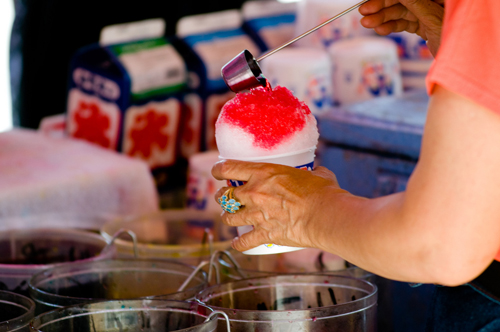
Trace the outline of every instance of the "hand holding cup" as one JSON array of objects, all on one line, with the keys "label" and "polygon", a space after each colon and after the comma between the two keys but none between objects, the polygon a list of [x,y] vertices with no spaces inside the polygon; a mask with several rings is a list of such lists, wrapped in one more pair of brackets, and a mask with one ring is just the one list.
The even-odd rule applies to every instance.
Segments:
[{"label": "hand holding cup", "polygon": [[[304,170],[278,164],[248,162],[235,160],[226,160],[215,164],[212,170],[212,174],[217,180],[234,179],[245,182],[244,185],[234,188],[233,195],[244,207],[234,214],[225,212],[222,215],[222,221],[229,226],[252,226],[253,230],[240,236],[233,241],[232,247],[239,251],[246,251],[264,244],[274,244],[295,247],[318,247],[318,233],[321,229],[320,225],[325,218],[323,214],[325,205],[329,204],[332,193],[345,193],[338,185],[335,175],[324,167],[319,167],[311,171]],[[230,187],[223,187],[215,195],[216,200],[222,196]]]}]

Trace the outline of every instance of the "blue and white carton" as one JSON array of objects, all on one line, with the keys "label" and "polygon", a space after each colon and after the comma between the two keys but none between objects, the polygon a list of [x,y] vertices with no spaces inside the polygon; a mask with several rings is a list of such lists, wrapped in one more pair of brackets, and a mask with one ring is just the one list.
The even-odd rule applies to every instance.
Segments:
[{"label": "blue and white carton", "polygon": [[182,172],[182,166],[178,167],[178,157],[180,128],[184,107],[182,103],[187,81],[187,70],[184,60],[174,45],[174,40],[164,37],[164,22],[160,19],[107,27],[101,33],[101,43],[89,45],[79,50],[72,59],[70,71],[66,118],[66,129],[69,136],[82,139],[145,161],[152,170],[159,188],[175,184],[180,178],[177,173]]},{"label": "blue and white carton", "polygon": [[260,47],[266,50],[273,49],[287,42],[295,37],[295,22],[297,6],[297,2],[280,2],[276,0],[266,1],[254,0],[244,2],[241,9],[244,22],[243,28],[256,42]]},{"label": "blue and white carton", "polygon": [[[185,47],[182,52],[187,64],[189,73],[188,83],[189,91],[184,98],[185,105],[190,108],[193,131],[201,132],[200,151],[216,150],[215,135],[215,123],[222,107],[228,100],[234,97],[234,93],[229,90],[221,76],[221,68],[236,55],[246,48],[256,57],[263,51],[257,44],[242,28],[243,20],[240,10],[227,10],[205,14],[188,16],[180,19],[177,25],[177,36]],[[198,152],[193,149],[186,152]],[[200,130],[195,130],[197,125]]]}]

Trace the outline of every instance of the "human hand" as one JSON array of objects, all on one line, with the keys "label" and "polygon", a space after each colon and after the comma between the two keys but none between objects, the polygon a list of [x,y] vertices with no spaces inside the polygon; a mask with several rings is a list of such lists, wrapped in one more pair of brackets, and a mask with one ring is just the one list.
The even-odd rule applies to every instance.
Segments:
[{"label": "human hand", "polygon": [[[212,174],[218,180],[230,179],[242,181],[247,181],[244,185],[234,188],[234,196],[245,206],[234,214],[223,212],[221,221],[230,226],[239,226],[252,225],[254,229],[234,240],[232,246],[239,251],[245,251],[262,244],[269,243],[298,247],[318,247],[318,233],[322,227],[318,227],[328,215],[325,211],[325,207],[331,202],[331,194],[347,192],[339,188],[335,175],[324,167],[319,167],[312,171],[302,170],[287,166],[265,163],[255,163],[232,160],[227,160],[213,165]],[[229,187],[223,187],[215,194],[217,200]]]},{"label": "human hand", "polygon": [[359,7],[359,11],[364,17],[360,21],[363,26],[367,28],[372,28],[380,35],[385,36],[393,32],[399,32],[406,31],[417,34],[427,41],[427,43],[430,51],[435,57],[439,48],[441,35],[441,31],[444,15],[444,0],[371,0]]}]

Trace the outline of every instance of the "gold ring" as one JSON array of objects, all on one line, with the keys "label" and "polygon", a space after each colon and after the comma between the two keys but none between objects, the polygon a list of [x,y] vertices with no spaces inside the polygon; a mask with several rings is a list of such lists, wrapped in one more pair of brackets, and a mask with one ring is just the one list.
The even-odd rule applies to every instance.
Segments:
[{"label": "gold ring", "polygon": [[229,213],[234,213],[238,211],[241,207],[243,207],[241,203],[234,197],[234,187],[230,187],[229,189],[224,192],[222,196],[218,199],[219,204],[221,205],[222,209]]}]

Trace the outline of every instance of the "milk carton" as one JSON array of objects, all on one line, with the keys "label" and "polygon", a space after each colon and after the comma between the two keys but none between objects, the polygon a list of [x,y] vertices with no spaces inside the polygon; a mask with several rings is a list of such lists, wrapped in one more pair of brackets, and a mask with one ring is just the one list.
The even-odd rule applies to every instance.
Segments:
[{"label": "milk carton", "polygon": [[295,21],[297,4],[293,2],[286,3],[275,0],[270,1],[253,0],[245,2],[242,6],[242,14],[244,22],[243,27],[245,31],[254,38],[258,45],[267,50],[273,49],[287,42],[295,37]]},{"label": "milk carton", "polygon": [[[191,92],[185,95],[184,101],[189,109],[190,116],[191,133],[201,132],[199,143],[199,151],[216,149],[215,134],[215,123],[221,109],[225,102],[234,97],[234,93],[229,90],[221,76],[221,68],[237,54],[246,49],[256,56],[263,51],[257,44],[242,28],[243,20],[240,10],[228,10],[212,13],[182,17],[177,24],[177,36],[182,42],[184,49],[181,51],[188,66],[189,74],[188,84]],[[197,148],[194,144],[190,145],[183,138],[183,155],[196,153]]]},{"label": "milk carton", "polygon": [[182,102],[187,80],[187,69],[184,61],[174,45],[172,40],[163,36],[165,24],[161,19],[108,27],[103,30],[100,44],[88,45],[77,52],[71,62],[67,103],[67,134],[72,137],[84,139],[99,145],[145,161],[150,167],[160,190],[182,185],[185,178],[185,164],[180,163],[178,155],[180,128],[183,106]]}]

